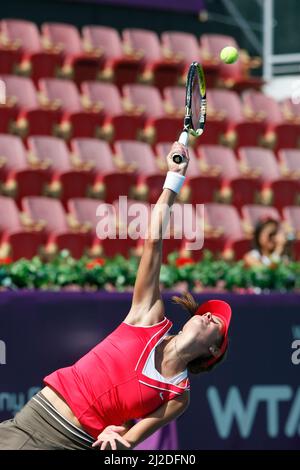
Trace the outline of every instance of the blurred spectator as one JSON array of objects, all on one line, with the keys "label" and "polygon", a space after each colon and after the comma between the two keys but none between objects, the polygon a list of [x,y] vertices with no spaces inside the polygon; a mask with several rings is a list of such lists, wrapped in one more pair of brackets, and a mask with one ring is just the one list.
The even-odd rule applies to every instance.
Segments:
[{"label": "blurred spectator", "polygon": [[289,260],[286,250],[288,245],[288,240],[284,230],[279,222],[271,218],[267,218],[258,222],[255,228],[254,235],[254,249],[245,254],[244,259],[245,263],[248,267],[257,266],[270,266],[274,264],[278,264],[280,262]]}]

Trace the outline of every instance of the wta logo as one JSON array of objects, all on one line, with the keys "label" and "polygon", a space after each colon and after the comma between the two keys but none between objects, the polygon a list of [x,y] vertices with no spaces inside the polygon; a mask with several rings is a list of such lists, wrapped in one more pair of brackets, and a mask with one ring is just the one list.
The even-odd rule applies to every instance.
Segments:
[{"label": "wta logo", "polygon": [[256,421],[258,414],[264,417],[266,434],[271,438],[275,438],[282,434],[288,438],[292,438],[296,436],[300,436],[300,387],[294,391],[292,387],[287,385],[270,385],[262,386],[256,385],[251,388],[247,398],[244,402],[237,386],[230,387],[223,403],[216,387],[209,387],[207,390],[207,398],[216,428],[220,438],[225,439],[230,437],[232,430],[237,428],[240,435],[244,439],[248,438],[254,430]]},{"label": "wta logo", "polygon": [[4,341],[0,340],[0,365],[5,365],[6,363],[6,345]]}]

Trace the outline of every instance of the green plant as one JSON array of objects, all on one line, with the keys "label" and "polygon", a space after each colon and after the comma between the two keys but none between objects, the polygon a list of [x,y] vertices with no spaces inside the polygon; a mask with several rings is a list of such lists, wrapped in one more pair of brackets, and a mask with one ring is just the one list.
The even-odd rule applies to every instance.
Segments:
[{"label": "green plant", "polygon": [[[13,263],[10,259],[0,260],[0,289],[16,289],[60,290],[68,288],[93,290],[104,289],[123,291],[134,286],[139,260],[135,256],[127,259],[120,255],[110,258],[89,259],[85,256],[79,260],[73,259],[65,249],[56,258],[49,262],[44,262],[38,257],[28,260],[22,259]],[[168,258],[168,263],[162,265],[160,279],[162,287],[166,289],[176,289],[176,284],[184,282],[190,290],[202,288],[222,288],[230,291],[239,289],[251,291],[255,289],[259,291],[279,290],[283,292],[300,289],[300,262],[294,262],[287,264],[282,263],[271,267],[257,267],[246,269],[243,261],[231,262],[215,259],[211,253],[205,252],[200,263],[190,258],[180,258],[177,253],[172,253]]]}]

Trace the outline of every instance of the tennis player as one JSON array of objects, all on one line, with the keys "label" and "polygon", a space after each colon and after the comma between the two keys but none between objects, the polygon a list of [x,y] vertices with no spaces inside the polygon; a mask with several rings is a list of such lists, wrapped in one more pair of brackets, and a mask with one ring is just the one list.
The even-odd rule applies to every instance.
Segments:
[{"label": "tennis player", "polygon": [[[175,141],[167,158],[168,171],[162,192],[152,213],[149,234],[145,244],[136,279],[131,309],[122,323],[107,337],[73,365],[53,372],[44,379],[45,387],[27,403],[14,419],[0,423],[0,449],[131,449],[160,428],[183,413],[189,405],[189,383],[188,372],[197,373],[211,370],[223,359],[228,343],[227,337],[231,314],[230,306],[226,302],[211,300],[199,307],[190,294],[173,299],[188,310],[191,316],[177,335],[168,335],[173,323],[164,315],[164,307],[159,287],[159,276],[162,259],[163,229],[168,213],[184,181],[189,159],[187,148]],[[179,165],[173,162],[173,154],[183,155],[183,161]]]}]

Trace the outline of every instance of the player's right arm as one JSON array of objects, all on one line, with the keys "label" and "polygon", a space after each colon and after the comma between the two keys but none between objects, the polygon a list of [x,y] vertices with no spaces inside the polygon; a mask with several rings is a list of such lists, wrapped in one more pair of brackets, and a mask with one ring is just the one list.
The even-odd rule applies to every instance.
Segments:
[{"label": "player's right arm", "polygon": [[103,446],[103,434],[100,434],[97,440],[93,445],[93,447],[100,447],[101,450],[110,449],[112,445],[119,450],[134,449],[139,443],[143,441],[159,429],[180,416],[189,407],[189,392],[187,391],[180,396],[169,401],[153,412],[145,417],[134,425],[124,434],[122,432],[122,439],[118,439],[117,435],[115,435],[116,438],[113,444],[111,440],[107,439]]}]

